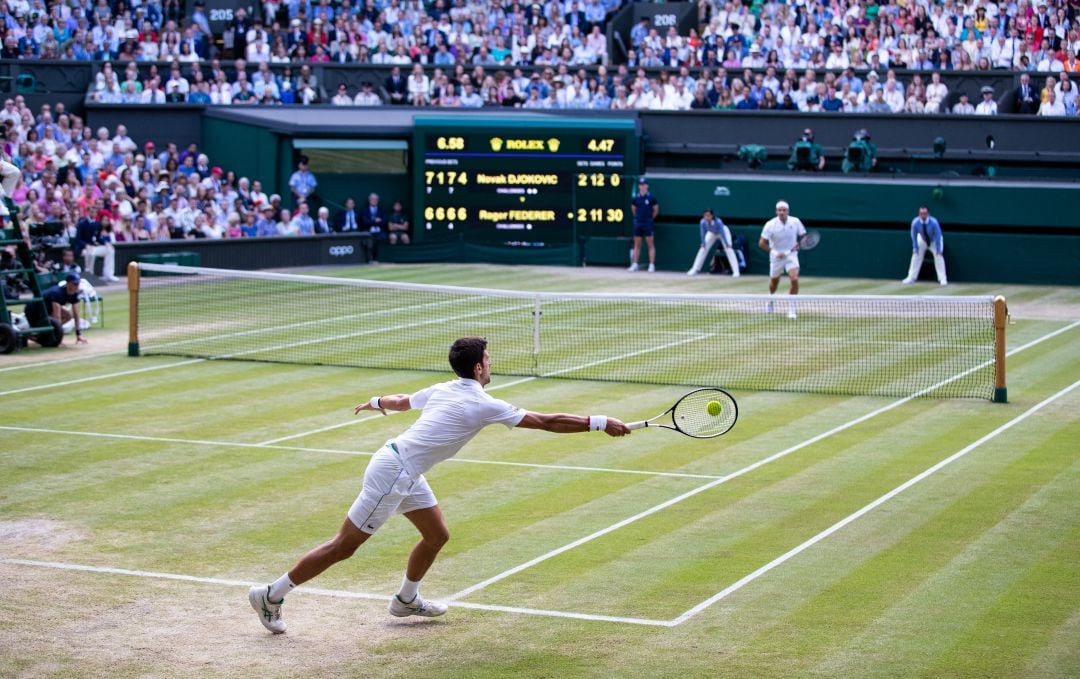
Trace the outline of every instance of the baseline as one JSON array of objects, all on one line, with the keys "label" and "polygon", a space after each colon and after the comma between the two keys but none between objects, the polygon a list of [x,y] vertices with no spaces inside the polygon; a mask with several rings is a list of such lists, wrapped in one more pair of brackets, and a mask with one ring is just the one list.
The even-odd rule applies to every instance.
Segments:
[{"label": "baseline", "polygon": [[[79,564],[8,558],[0,558],[0,564],[61,570],[189,582],[235,587],[249,588],[265,583],[230,579],[194,576],[183,574],[102,567]],[[668,627],[674,626],[670,621],[593,614],[474,603],[454,603],[453,607],[466,609],[492,611],[547,617],[637,625]],[[303,587],[303,593],[323,596],[381,601],[389,601],[391,596],[343,590]]]}]

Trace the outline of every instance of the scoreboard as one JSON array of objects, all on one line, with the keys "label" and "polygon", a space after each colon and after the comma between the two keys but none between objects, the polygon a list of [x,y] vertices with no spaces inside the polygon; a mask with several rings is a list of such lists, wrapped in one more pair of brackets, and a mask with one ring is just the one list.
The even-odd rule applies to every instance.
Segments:
[{"label": "scoreboard", "polygon": [[511,247],[536,247],[571,244],[587,236],[617,236],[629,234],[631,193],[640,170],[641,154],[636,120],[599,120],[552,118],[515,118],[416,117],[413,136],[414,230],[418,240],[431,241],[461,238],[473,242]]}]

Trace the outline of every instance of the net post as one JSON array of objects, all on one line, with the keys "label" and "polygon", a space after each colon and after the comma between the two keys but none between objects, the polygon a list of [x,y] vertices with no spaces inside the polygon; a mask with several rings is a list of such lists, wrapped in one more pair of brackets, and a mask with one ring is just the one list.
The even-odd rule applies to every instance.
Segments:
[{"label": "net post", "polygon": [[1007,403],[1006,370],[1006,351],[1005,340],[1008,311],[1005,298],[999,295],[994,298],[993,303],[994,308],[995,350],[995,380],[993,402],[998,403]]},{"label": "net post", "polygon": [[140,287],[140,270],[137,262],[133,261],[128,263],[127,272],[127,280],[129,296],[129,333],[128,356],[137,358],[140,354],[138,335],[138,299]]}]

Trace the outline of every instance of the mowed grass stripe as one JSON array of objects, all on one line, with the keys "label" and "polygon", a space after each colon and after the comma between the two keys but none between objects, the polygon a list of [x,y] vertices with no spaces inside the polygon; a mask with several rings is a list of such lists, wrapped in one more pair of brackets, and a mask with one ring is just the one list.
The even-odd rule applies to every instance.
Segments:
[{"label": "mowed grass stripe", "polygon": [[[818,506],[805,508],[806,515],[818,517],[822,528],[845,516],[951,453],[953,449],[943,452],[940,446],[930,446],[916,456],[898,442],[912,421],[920,421],[918,415],[899,415],[895,412],[877,420],[878,440],[865,438],[865,432],[844,432],[831,441],[830,449],[842,448],[845,438],[859,447],[846,475],[856,474],[859,480],[871,477],[868,484],[857,480],[850,487],[835,489],[836,477],[844,478],[843,472],[829,474],[817,484],[826,490],[825,498],[818,500]],[[700,511],[704,496],[717,492],[711,491],[617,532],[619,536],[609,535],[588,546],[567,553],[532,569],[533,573],[515,575],[515,583],[499,583],[514,596],[523,596],[532,588],[543,588],[552,581],[550,572],[571,569],[581,573],[626,557],[626,545],[633,543],[636,533],[654,534],[672,530],[671,526],[693,521],[692,511]],[[748,572],[807,537],[805,524],[796,522],[778,530],[766,527],[761,534],[751,535],[734,553],[751,554],[760,560]],[[967,440],[973,424],[952,417],[964,411],[964,402],[949,402],[938,407],[955,412],[940,418],[941,425],[930,429],[959,449]],[[865,463],[865,456],[882,450],[899,455],[883,482]],[[1006,410],[984,403],[982,430],[990,430],[1013,416]],[[708,563],[690,565],[670,579],[677,588],[694,579]],[[777,462],[771,472],[791,477],[790,467],[803,461],[790,458]],[[759,470],[744,482],[751,485],[762,482],[764,470]],[[926,401],[917,401],[906,406],[927,409],[937,404]],[[656,618],[666,613],[650,610],[639,612]],[[602,587],[602,583],[588,582],[582,589]],[[715,539],[704,539],[700,544],[715,545]],[[664,528],[654,528],[656,523],[670,521]],[[895,423],[896,431],[887,430],[890,420]],[[553,602],[545,600],[544,606],[556,606]],[[501,592],[497,584],[492,591]],[[728,493],[740,492],[727,488]],[[813,454],[802,454],[804,459]]]},{"label": "mowed grass stripe", "polygon": [[[966,665],[964,674],[971,676],[1020,676],[1035,656],[1051,642],[1053,631],[1077,611],[1076,600],[1077,585],[1076,568],[1076,555],[1080,549],[1080,530],[1074,530],[1065,541],[1051,553],[1028,567],[1022,579],[1015,583],[997,599],[993,608],[973,621],[966,635],[962,637],[928,669],[928,673],[942,674],[961,663]],[[1076,676],[1080,664],[1065,668],[1067,676]]]},{"label": "mowed grass stripe", "polygon": [[[966,522],[981,511],[987,511],[987,493],[996,493],[1004,477],[1015,484],[1015,493],[1009,493],[988,512],[994,517],[1001,517],[997,524],[959,550],[949,537],[959,531],[952,525],[943,537],[950,542],[952,556],[947,563],[929,574],[912,592],[893,603],[857,634],[823,655],[828,657],[818,669],[824,673],[859,674],[874,670],[887,674],[920,673],[955,642],[956,631],[969,628],[973,619],[993,607],[1001,594],[1023,578],[1028,569],[1059,547],[1078,526],[1078,516],[1061,510],[1076,498],[1080,486],[1075,463],[1049,478],[1063,458],[1067,460],[1070,441],[1075,441],[1077,430],[1075,423],[1033,438],[1022,432],[987,445],[986,458],[976,465],[1000,471],[996,478],[987,479],[985,488],[955,500],[936,516],[932,521],[960,520]],[[912,648],[903,662],[882,650],[908,645],[916,630],[911,627],[916,620],[922,635],[918,649]],[[1006,466],[1001,454],[1018,445],[1033,452],[1046,451],[1039,460],[1028,456]],[[920,530],[936,528],[933,522],[921,525]],[[1033,491],[1029,497],[1019,504],[1025,492]],[[940,491],[928,487],[923,494]],[[1039,421],[1053,420],[1053,413]],[[912,548],[908,545],[897,545],[896,549]]]},{"label": "mowed grass stripe", "polygon": [[[894,429],[903,429],[911,412],[898,410],[877,417],[877,438],[867,438],[865,431],[849,430],[724,484],[559,557],[492,587],[490,592],[523,597],[530,588],[545,591],[552,597],[573,600],[588,592],[614,587],[625,578],[633,578],[639,564],[650,564],[648,580],[638,586],[645,599],[662,602],[662,608],[647,611],[651,617],[672,617],[812,534],[810,516],[824,527],[921,470],[941,455],[912,460],[893,450],[882,459],[897,463],[890,475],[852,490],[835,487],[839,480],[854,476],[859,482],[876,472],[865,458],[894,437]],[[801,474],[816,476],[814,469],[835,459],[836,463],[798,495],[792,489]],[[574,572],[572,582],[556,573]],[[784,520],[789,513],[798,516],[796,521]],[[745,510],[740,506],[748,502],[753,505]]]},{"label": "mowed grass stripe", "polygon": [[[774,618],[770,624],[757,626],[758,633],[744,642],[765,654],[788,653],[799,659],[801,669],[823,661],[830,653],[837,657],[847,652],[847,641],[878,621],[879,617],[954,560],[958,553],[977,541],[1069,465],[1057,452],[1047,455],[1038,444],[1040,427],[1053,417],[1050,413],[985,444],[978,450],[991,459],[964,458],[957,466],[925,481],[920,489],[887,512],[871,513],[859,522],[820,545],[799,564],[789,562],[785,590],[788,600],[798,604]],[[924,643],[915,648],[890,648],[895,657],[902,659],[907,652],[919,657],[927,652]],[[936,600],[923,615],[932,617],[944,603]],[[1025,443],[1034,433],[1037,443],[1029,448]],[[844,673],[858,674],[858,668],[845,668]],[[801,630],[794,639],[791,630]],[[1031,467],[1031,475],[1022,472]],[[921,628],[910,633],[922,634]]]}]

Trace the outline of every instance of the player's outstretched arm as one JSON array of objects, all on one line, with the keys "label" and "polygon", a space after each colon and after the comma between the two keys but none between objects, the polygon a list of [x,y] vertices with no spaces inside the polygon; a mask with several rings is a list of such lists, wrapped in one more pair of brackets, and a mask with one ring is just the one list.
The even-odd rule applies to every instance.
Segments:
[{"label": "player's outstretched arm", "polygon": [[398,395],[377,396],[372,398],[367,402],[355,406],[354,410],[354,414],[359,414],[360,412],[368,410],[381,412],[383,415],[387,415],[386,411],[406,411],[411,409],[410,398],[410,394],[396,394]]},{"label": "player's outstretched arm", "polygon": [[550,414],[531,412],[527,413],[517,426],[522,428],[535,429],[556,433],[576,433],[597,430],[602,430],[610,436],[616,437],[630,434],[631,430],[620,420],[616,418],[599,416],[586,416],[561,413],[554,413]]}]

